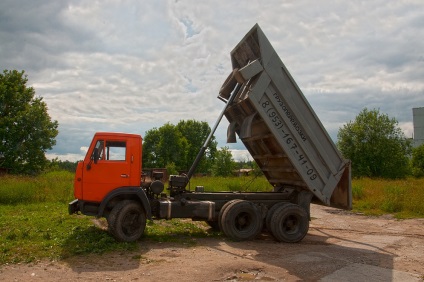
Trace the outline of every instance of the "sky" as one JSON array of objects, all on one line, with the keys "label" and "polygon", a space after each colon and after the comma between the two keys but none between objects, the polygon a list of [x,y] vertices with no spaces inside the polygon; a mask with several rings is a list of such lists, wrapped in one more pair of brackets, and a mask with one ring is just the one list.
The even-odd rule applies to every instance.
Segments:
[{"label": "sky", "polygon": [[[98,131],[128,132],[144,135],[147,130],[169,123],[176,124],[181,120],[193,119],[207,122],[212,127],[225,104],[216,98],[222,84],[232,70],[230,52],[249,30],[258,23],[302,91],[331,137],[336,142],[338,129],[355,118],[363,108],[375,109],[397,120],[407,138],[413,135],[412,108],[424,107],[424,0],[315,1],[299,0],[238,1],[226,0],[205,1],[193,0],[146,1],[130,0],[79,1],[1,0],[0,5],[0,70],[24,70],[30,87],[46,102],[50,117],[59,122],[59,131],[54,148],[46,153],[49,158],[73,161],[82,160],[94,133]],[[226,144],[226,130],[228,123],[224,117],[215,135],[219,147],[229,146],[236,160],[247,160],[249,156],[242,143]]]}]

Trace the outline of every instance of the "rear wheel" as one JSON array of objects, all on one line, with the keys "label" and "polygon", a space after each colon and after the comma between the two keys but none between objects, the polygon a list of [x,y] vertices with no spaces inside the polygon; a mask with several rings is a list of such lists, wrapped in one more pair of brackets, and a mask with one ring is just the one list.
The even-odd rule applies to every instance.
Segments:
[{"label": "rear wheel", "polygon": [[108,217],[109,232],[114,236],[117,240],[125,242],[130,242],[138,240],[143,234],[145,229],[146,223],[146,215],[144,210],[139,203],[134,201],[126,200],[117,204],[112,210]]},{"label": "rear wheel", "polygon": [[268,232],[271,232],[271,219],[275,211],[276,210],[282,206],[289,204],[286,202],[280,202],[275,204],[268,210],[265,221],[265,226]]},{"label": "rear wheel", "polygon": [[236,202],[243,201],[239,199],[235,199],[230,201],[229,201],[224,204],[219,213],[218,218],[218,228],[221,232],[222,230],[222,217],[226,209],[231,205]]},{"label": "rear wheel", "polygon": [[272,235],[279,241],[293,243],[301,241],[306,235],[308,231],[309,227],[309,220],[307,212],[303,208],[298,205],[288,203],[277,208],[272,215],[270,225]]},{"label": "rear wheel", "polygon": [[222,230],[225,235],[233,239],[238,240],[248,240],[253,239],[261,232],[263,224],[262,213],[252,202],[240,200],[232,203],[227,207],[222,216],[221,223]]}]

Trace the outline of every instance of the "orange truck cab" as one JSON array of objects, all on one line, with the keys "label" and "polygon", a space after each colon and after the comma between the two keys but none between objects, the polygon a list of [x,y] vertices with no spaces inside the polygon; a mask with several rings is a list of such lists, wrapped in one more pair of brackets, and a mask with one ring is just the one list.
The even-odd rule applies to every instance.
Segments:
[{"label": "orange truck cab", "polygon": [[[84,160],[79,162],[77,166],[74,182],[74,192],[75,200],[69,206],[69,212],[74,213],[78,211],[88,215],[102,216],[108,213],[110,208],[113,204],[112,200],[115,201],[135,195],[146,207],[150,206],[145,193],[141,188],[142,154],[142,136],[134,134],[118,133],[99,132],[94,135],[91,143]],[[150,210],[146,210],[146,215],[151,216]]]}]

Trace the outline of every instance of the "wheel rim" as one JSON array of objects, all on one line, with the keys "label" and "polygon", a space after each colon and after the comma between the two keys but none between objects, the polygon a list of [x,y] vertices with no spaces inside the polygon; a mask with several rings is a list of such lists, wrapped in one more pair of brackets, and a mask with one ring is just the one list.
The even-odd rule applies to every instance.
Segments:
[{"label": "wheel rim", "polygon": [[239,214],[238,214],[235,219],[235,226],[237,230],[242,231],[243,231],[249,228],[251,224],[252,220],[252,216],[248,213],[247,212],[243,212]]},{"label": "wheel rim", "polygon": [[289,215],[284,219],[283,226],[283,230],[288,234],[294,234],[299,231],[300,225],[300,220],[298,216],[294,215]]},{"label": "wheel rim", "polygon": [[130,236],[131,236],[137,232],[141,225],[141,218],[139,213],[135,211],[131,211],[133,212],[128,212],[122,222],[122,230],[125,235]]}]

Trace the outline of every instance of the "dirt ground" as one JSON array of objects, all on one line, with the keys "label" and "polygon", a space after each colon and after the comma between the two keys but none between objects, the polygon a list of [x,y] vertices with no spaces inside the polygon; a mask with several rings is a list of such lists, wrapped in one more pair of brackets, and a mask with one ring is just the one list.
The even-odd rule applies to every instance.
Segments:
[{"label": "dirt ground", "polygon": [[424,219],[397,220],[389,216],[369,217],[326,207],[313,205],[311,209],[312,219],[309,232],[301,243],[295,244],[277,243],[269,236],[265,234],[253,241],[241,242],[234,242],[225,238],[207,238],[197,239],[197,244],[188,246],[181,243],[164,243],[140,242],[141,248],[139,252],[81,256],[57,262],[40,262],[32,264],[7,265],[0,267],[0,281],[7,281],[179,281],[304,281],[424,281]]}]

